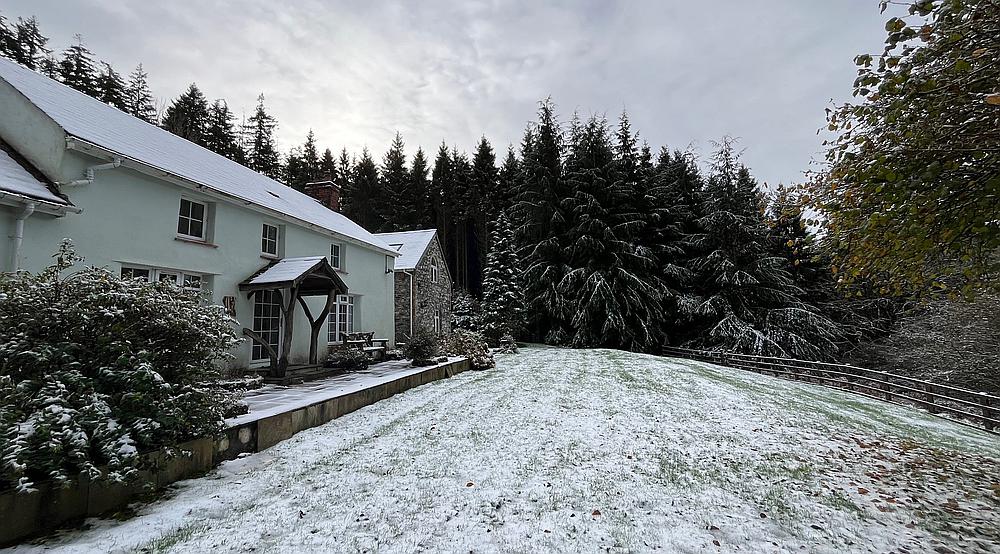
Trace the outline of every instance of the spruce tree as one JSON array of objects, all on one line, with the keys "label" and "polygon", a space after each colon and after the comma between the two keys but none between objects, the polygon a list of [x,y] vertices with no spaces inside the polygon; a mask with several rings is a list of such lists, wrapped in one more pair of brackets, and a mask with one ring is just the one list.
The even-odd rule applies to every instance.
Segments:
[{"label": "spruce tree", "polygon": [[429,202],[432,213],[431,221],[433,226],[438,230],[438,234],[444,250],[445,259],[451,271],[453,278],[457,280],[457,272],[455,266],[454,252],[451,246],[454,242],[452,230],[452,216],[454,208],[453,202],[455,186],[454,163],[450,152],[446,144],[442,142],[438,149],[431,175]]},{"label": "spruce tree", "polygon": [[17,51],[17,47],[16,36],[14,32],[7,23],[7,18],[0,12],[0,56],[13,60]]},{"label": "spruce tree", "polygon": [[524,289],[521,280],[522,273],[519,266],[513,232],[504,213],[500,212],[494,223],[490,239],[490,246],[483,284],[483,294],[479,327],[487,341],[492,345],[499,345],[501,339],[508,335],[515,336],[519,333],[523,316],[523,299]]},{"label": "spruce tree", "polygon": [[463,206],[463,224],[468,238],[466,242],[469,288],[474,294],[482,291],[484,265],[489,243],[490,221],[498,212],[493,209],[491,201],[498,186],[498,170],[496,166],[496,157],[493,147],[484,135],[478,144],[472,162],[472,170],[468,188],[464,192],[461,202]]},{"label": "spruce tree", "polygon": [[564,318],[565,311],[557,287],[565,274],[566,266],[559,238],[566,229],[566,218],[561,203],[569,195],[563,174],[564,133],[556,118],[554,105],[549,98],[540,104],[537,121],[526,130],[521,146],[521,171],[511,216],[519,253],[525,267],[525,280],[529,334],[534,339],[541,339],[553,344],[565,343],[569,338],[568,323]]},{"label": "spruce tree", "polygon": [[337,171],[337,162],[333,155],[331,150],[327,147],[324,151],[319,163],[319,171],[318,180],[336,181]]},{"label": "spruce tree", "polygon": [[342,148],[340,153],[336,160],[336,170],[332,177],[333,180],[339,188],[341,195],[340,203],[342,207],[345,202],[345,195],[349,194],[354,173],[354,167],[351,159],[348,154],[346,148]]},{"label": "spruce tree", "polygon": [[304,170],[305,183],[320,181],[322,174],[320,164],[321,162],[316,144],[314,132],[311,128],[307,134],[306,140],[302,148],[302,159]]},{"label": "spruce tree", "polygon": [[406,158],[404,150],[404,143],[401,135],[397,132],[390,148],[384,156],[380,172],[381,192],[372,199],[378,219],[377,227],[381,232],[411,230],[415,228],[416,215],[410,174],[406,166]]},{"label": "spruce tree", "polygon": [[48,39],[40,32],[37,19],[33,16],[26,20],[19,17],[12,31],[8,44],[9,57],[14,61],[32,70],[40,69],[43,61],[49,56],[51,50],[47,48]]},{"label": "spruce tree", "polygon": [[206,99],[196,84],[192,83],[185,92],[172,102],[165,112],[162,122],[163,128],[194,143],[201,145],[205,145],[205,137],[209,116],[209,107]]},{"label": "spruce tree", "polygon": [[234,123],[236,118],[229,109],[227,103],[221,99],[216,99],[209,108],[203,143],[206,148],[241,164],[245,163],[245,155],[239,143],[239,138]]},{"label": "spruce tree", "polygon": [[502,211],[506,212],[512,208],[513,204],[513,200],[512,196],[517,189],[520,172],[520,165],[515,153],[513,147],[508,147],[507,154],[498,172],[497,182],[497,186],[489,196],[490,213],[495,214]]},{"label": "spruce tree", "polygon": [[85,47],[81,34],[76,34],[75,38],[76,42],[64,51],[60,63],[60,76],[63,83],[87,95],[98,98],[97,77],[98,77],[92,53]]},{"label": "spruce tree", "polygon": [[296,190],[303,191],[305,183],[309,182],[308,178],[306,165],[303,156],[301,147],[296,147],[291,149],[286,157],[284,172],[285,183]]},{"label": "spruce tree", "polygon": [[148,76],[141,63],[129,75],[128,82],[125,93],[126,112],[135,117],[152,124],[157,124],[157,113],[152,94],[148,82]]},{"label": "spruce tree", "polygon": [[375,231],[380,223],[379,215],[373,208],[373,199],[379,195],[381,190],[377,165],[371,156],[367,148],[363,148],[361,156],[351,171],[350,186],[343,190],[341,201],[341,210],[347,217],[368,230]]},{"label": "spruce tree", "polygon": [[102,62],[103,68],[96,80],[97,98],[103,102],[124,111],[127,109],[126,98],[126,86],[120,74],[113,69],[111,65]]},{"label": "spruce tree", "polygon": [[282,179],[282,163],[276,147],[273,135],[278,121],[267,112],[264,102],[264,95],[260,93],[254,114],[248,119],[246,131],[249,137],[249,148],[247,153],[248,167],[273,179]]},{"label": "spruce tree", "polygon": [[431,186],[429,175],[428,161],[422,148],[418,148],[411,163],[410,176],[411,184],[410,188],[411,192],[414,216],[413,226],[417,229],[433,228],[432,219],[433,215],[430,196]]},{"label": "spruce tree", "polygon": [[41,74],[54,80],[58,80],[61,78],[60,67],[60,63],[53,54],[49,53],[40,61],[38,70]]},{"label": "spruce tree", "polygon": [[661,285],[656,277],[655,259],[651,250],[637,242],[643,222],[633,203],[634,192],[629,171],[634,171],[638,164],[629,167],[626,153],[616,150],[606,120],[592,118],[571,132],[565,179],[573,192],[562,202],[569,218],[567,229],[559,239],[565,274],[556,286],[556,313],[568,323],[568,344],[577,347],[603,346],[645,351],[660,346],[661,304]]},{"label": "spruce tree", "polygon": [[803,293],[794,283],[786,268],[786,260],[771,253],[763,212],[762,199],[756,182],[739,160],[732,141],[727,139],[721,143],[713,159],[712,173],[706,185],[706,214],[698,220],[701,231],[699,242],[705,246],[705,253],[693,261],[701,296],[693,322],[700,334],[691,342],[697,346],[761,355],[783,356],[810,359],[829,359],[836,354],[837,326],[802,299]]}]

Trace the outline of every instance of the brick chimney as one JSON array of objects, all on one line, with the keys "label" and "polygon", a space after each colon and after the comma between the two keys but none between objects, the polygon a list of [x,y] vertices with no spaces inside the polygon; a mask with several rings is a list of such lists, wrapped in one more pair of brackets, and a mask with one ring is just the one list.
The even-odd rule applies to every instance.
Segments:
[{"label": "brick chimney", "polygon": [[305,184],[304,192],[316,199],[323,205],[329,209],[335,211],[339,211],[340,207],[340,187],[332,181],[319,181]]}]

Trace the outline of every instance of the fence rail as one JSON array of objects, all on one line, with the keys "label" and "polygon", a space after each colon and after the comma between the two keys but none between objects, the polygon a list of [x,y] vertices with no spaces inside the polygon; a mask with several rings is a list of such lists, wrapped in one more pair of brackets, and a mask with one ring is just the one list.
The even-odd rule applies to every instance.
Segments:
[{"label": "fence rail", "polygon": [[991,432],[1000,434],[1000,397],[961,388],[880,371],[841,364],[713,351],[697,350],[666,346],[663,350],[663,355],[698,360],[774,376],[813,383],[847,391],[867,397],[902,405],[919,406],[936,415],[947,415],[952,419],[982,427]]}]

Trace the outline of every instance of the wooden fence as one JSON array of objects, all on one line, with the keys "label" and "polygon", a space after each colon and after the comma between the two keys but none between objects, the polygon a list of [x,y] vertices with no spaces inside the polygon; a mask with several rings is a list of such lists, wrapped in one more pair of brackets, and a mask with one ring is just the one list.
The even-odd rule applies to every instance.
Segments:
[{"label": "wooden fence", "polygon": [[665,346],[662,353],[667,356],[688,358],[779,377],[803,381],[840,389],[871,398],[898,404],[922,407],[932,414],[948,416],[952,419],[982,427],[991,432],[1000,434],[1000,397],[947,385],[921,380],[886,372],[856,367],[850,365],[712,351],[696,350]]}]

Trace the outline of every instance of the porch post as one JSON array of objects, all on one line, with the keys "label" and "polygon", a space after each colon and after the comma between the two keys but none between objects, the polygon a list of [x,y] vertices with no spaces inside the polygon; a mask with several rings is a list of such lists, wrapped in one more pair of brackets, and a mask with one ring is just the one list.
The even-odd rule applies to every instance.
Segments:
[{"label": "porch post", "polygon": [[285,377],[289,363],[288,357],[292,342],[292,338],[294,317],[294,308],[298,295],[300,289],[296,286],[291,286],[288,290],[287,298],[282,297],[282,313],[284,326],[279,353],[278,363],[275,369],[274,377]]}]

